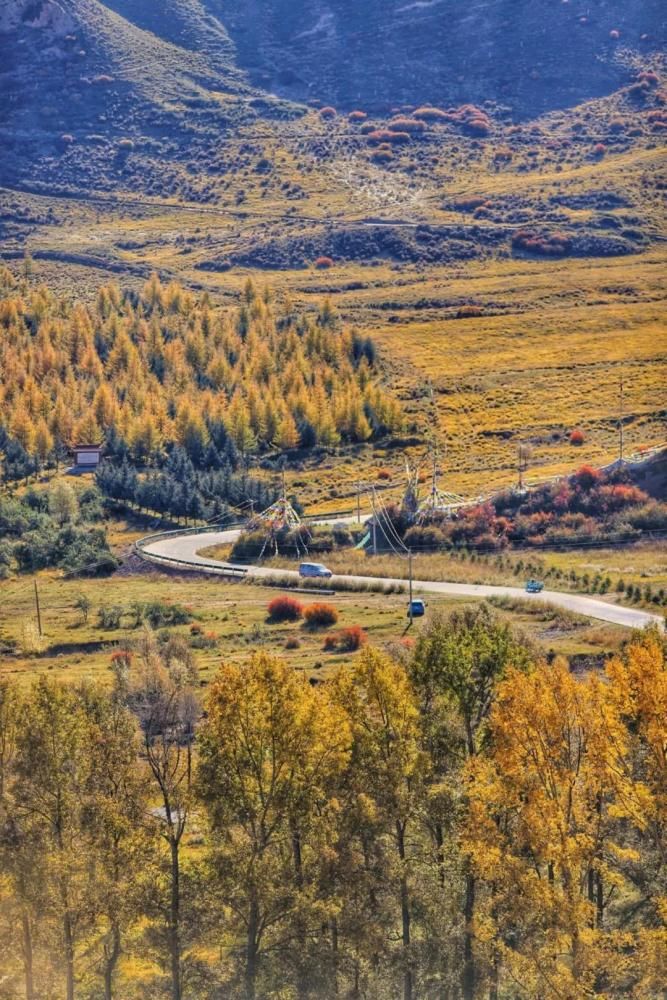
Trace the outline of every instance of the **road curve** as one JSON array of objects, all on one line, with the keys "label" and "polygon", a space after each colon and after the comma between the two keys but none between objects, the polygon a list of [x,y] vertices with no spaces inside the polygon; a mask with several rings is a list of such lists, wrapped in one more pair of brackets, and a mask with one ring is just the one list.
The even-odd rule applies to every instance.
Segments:
[{"label": "road curve", "polygon": [[[577,594],[544,590],[540,595],[529,595],[521,587],[464,584],[436,581],[413,580],[413,590],[423,593],[446,594],[461,597],[475,597],[508,596],[540,600],[591,618],[632,628],[642,628],[653,623],[664,629],[664,620],[661,616]],[[178,560],[183,571],[220,572],[230,564],[200,555],[198,551],[209,547],[230,544],[236,540],[241,532],[238,528],[225,531],[164,535],[141,545],[137,550],[140,555],[159,564],[161,559]],[[254,565],[247,567],[247,575],[260,579],[268,576],[274,578],[279,574],[288,578],[299,577],[296,570],[278,570]],[[406,579],[362,576],[333,577],[333,584],[338,579],[365,584],[369,582],[406,584]]]}]

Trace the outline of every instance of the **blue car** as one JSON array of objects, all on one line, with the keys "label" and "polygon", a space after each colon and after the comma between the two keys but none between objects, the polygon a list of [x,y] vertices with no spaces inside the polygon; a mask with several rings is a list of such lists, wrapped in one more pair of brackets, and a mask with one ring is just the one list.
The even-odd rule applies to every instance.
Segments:
[{"label": "blue car", "polygon": [[526,582],[526,592],[531,593],[540,593],[544,588],[544,582],[532,579],[531,579]]},{"label": "blue car", "polygon": [[421,617],[425,615],[426,607],[425,601],[421,599],[413,599],[410,603],[409,601],[407,616],[409,618]]}]

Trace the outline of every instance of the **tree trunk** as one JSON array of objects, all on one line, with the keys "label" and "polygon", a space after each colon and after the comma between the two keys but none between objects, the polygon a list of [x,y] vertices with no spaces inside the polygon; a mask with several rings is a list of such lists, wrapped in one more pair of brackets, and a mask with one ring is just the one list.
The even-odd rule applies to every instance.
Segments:
[{"label": "tree trunk", "polygon": [[33,973],[33,960],[32,931],[30,919],[27,913],[24,912],[22,916],[22,945],[26,1000],[35,1000]]},{"label": "tree trunk", "polygon": [[596,909],[597,921],[596,925],[599,930],[603,927],[604,915],[604,894],[602,877],[599,872],[596,875]]},{"label": "tree trunk", "polygon": [[464,1000],[474,1000],[475,986],[475,972],[473,952],[473,945],[472,922],[474,914],[475,900],[475,877],[468,872],[465,883],[465,895],[464,918],[465,925],[464,936],[464,950],[462,976],[462,992]]},{"label": "tree trunk", "polygon": [[[309,993],[308,978],[308,967],[306,951],[306,930],[302,915],[297,913],[296,928],[297,951],[296,958],[296,995],[299,1000],[308,1000]],[[295,879],[297,890],[300,894],[303,887],[303,876],[301,842],[300,834],[297,828],[292,826],[292,842]]]},{"label": "tree trunk", "polygon": [[171,971],[171,994],[172,1000],[181,1000],[180,918],[180,865],[178,840],[172,836],[169,841],[171,854],[171,892],[168,933]]},{"label": "tree trunk", "polygon": [[332,987],[334,996],[338,996],[339,992],[338,975],[338,952],[339,948],[338,939],[338,926],[336,917],[333,917],[331,923],[331,938],[332,960]]},{"label": "tree trunk", "polygon": [[65,953],[66,975],[66,996],[67,1000],[74,1000],[74,938],[70,913],[66,910],[63,920],[63,932]]},{"label": "tree trunk", "polygon": [[439,884],[443,889],[445,885],[444,846],[444,838],[442,825],[438,823],[434,828],[434,836],[436,847],[436,855],[438,867],[438,878]]},{"label": "tree trunk", "polygon": [[410,948],[411,938],[410,923],[411,919],[408,888],[405,870],[405,824],[396,820],[396,826],[398,849],[401,865],[400,893],[401,901],[402,934],[404,969],[404,977],[403,996],[404,1000],[412,1000],[413,992],[413,980],[411,964]]},{"label": "tree trunk", "polygon": [[116,924],[112,927],[111,934],[111,945],[110,949],[105,948],[104,984],[105,992],[105,1000],[112,1000],[113,990],[113,978],[115,969],[121,950],[121,937],[119,928]]},{"label": "tree trunk", "polygon": [[245,986],[245,1000],[255,1000],[255,986],[257,970],[257,938],[259,927],[259,909],[256,898],[253,896],[251,901],[247,932],[246,953]]}]

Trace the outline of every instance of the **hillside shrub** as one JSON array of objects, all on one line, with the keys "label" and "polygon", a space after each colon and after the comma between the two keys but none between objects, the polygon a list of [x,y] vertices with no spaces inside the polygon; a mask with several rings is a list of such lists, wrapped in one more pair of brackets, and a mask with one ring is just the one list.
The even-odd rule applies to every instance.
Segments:
[{"label": "hillside shrub", "polygon": [[323,648],[327,651],[334,652],[354,652],[366,644],[368,640],[368,636],[361,626],[357,625],[352,625],[326,637]]},{"label": "hillside shrub", "polygon": [[451,119],[449,115],[441,109],[436,107],[425,106],[416,109],[413,114],[413,118],[419,120],[431,122],[445,122]]},{"label": "hillside shrub", "polygon": [[348,120],[352,122],[360,122],[365,121],[368,117],[366,113],[360,110],[352,110],[348,115]]},{"label": "hillside shrub", "polygon": [[457,318],[472,318],[482,316],[484,311],[481,306],[473,304],[465,304],[458,309],[456,314]]},{"label": "hillside shrub", "polygon": [[581,446],[585,441],[585,436],[583,430],[576,428],[571,431],[569,438],[570,444],[574,446]]},{"label": "hillside shrub", "polygon": [[303,604],[298,600],[289,596],[279,596],[268,603],[268,620],[272,622],[298,621],[303,617],[304,611]]},{"label": "hillside shrub", "polygon": [[407,132],[395,131],[388,129],[375,129],[367,133],[367,140],[373,145],[378,145],[383,143],[398,144],[409,142],[410,136]]},{"label": "hillside shrub", "polygon": [[513,249],[539,255],[552,256],[562,256],[568,253],[571,247],[571,242],[568,236],[562,233],[540,234],[527,230],[521,229],[514,234],[511,241]]},{"label": "hillside shrub", "polygon": [[389,126],[392,131],[405,132],[413,134],[423,133],[427,127],[424,122],[416,118],[398,117],[391,120]]},{"label": "hillside shrub", "polygon": [[338,619],[338,611],[333,605],[322,602],[316,602],[304,607],[303,613],[306,625],[312,628],[328,627],[337,623]]},{"label": "hillside shrub", "polygon": [[314,267],[321,270],[326,269],[333,267],[334,263],[333,258],[326,256],[319,256],[314,262]]},{"label": "hillside shrub", "polygon": [[337,112],[335,108],[331,106],[326,106],[320,110],[319,114],[322,119],[330,120],[337,117]]}]

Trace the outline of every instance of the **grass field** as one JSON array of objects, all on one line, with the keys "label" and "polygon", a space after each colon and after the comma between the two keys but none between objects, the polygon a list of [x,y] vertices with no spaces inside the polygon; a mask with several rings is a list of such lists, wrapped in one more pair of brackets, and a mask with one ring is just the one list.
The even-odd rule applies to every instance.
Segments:
[{"label": "grass field", "polygon": [[[133,626],[130,611],[133,601],[177,602],[191,609],[195,624],[211,642],[210,649],[194,648],[203,684],[212,677],[220,660],[243,661],[253,650],[264,648],[283,654],[296,669],[305,671],[312,678],[325,678],[351,655],[323,652],[323,640],[327,630],[311,631],[298,624],[268,624],[266,605],[281,590],[190,575],[176,577],[150,572],[116,576],[102,580],[67,580],[53,572],[43,572],[35,576],[18,576],[3,582],[0,640],[6,651],[0,655],[0,671],[26,682],[43,673],[76,681],[91,679],[110,680],[109,661],[114,649],[131,647],[141,629]],[[617,648],[628,632],[620,627],[595,625],[560,611],[535,609],[498,610],[544,649],[569,655],[596,656]],[[335,604],[339,612],[338,626],[361,625],[372,643],[381,646],[401,641],[407,630],[405,594],[355,593],[342,592],[322,598]],[[99,608],[120,605],[126,612],[119,628],[103,628],[99,622]],[[33,641],[36,623],[35,582],[38,586],[43,633],[39,649],[26,650],[26,625]],[[434,594],[428,600],[428,616],[471,602]],[[76,606],[77,596],[84,592],[92,603],[86,622]],[[169,633],[183,634],[193,646],[196,642],[189,624],[168,629]],[[382,559],[372,571],[383,576]],[[319,598],[303,593],[305,604]],[[414,637],[420,625],[409,634]]]}]

